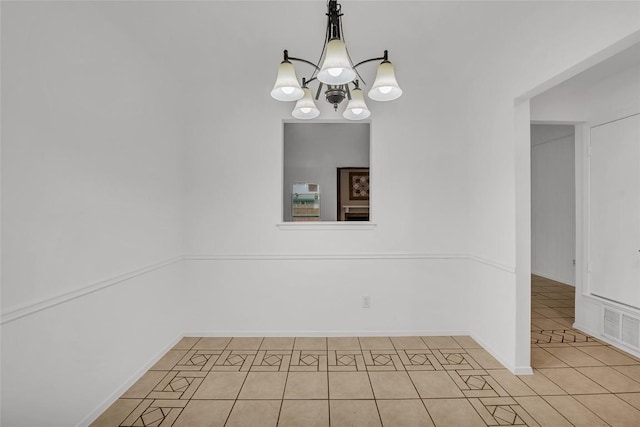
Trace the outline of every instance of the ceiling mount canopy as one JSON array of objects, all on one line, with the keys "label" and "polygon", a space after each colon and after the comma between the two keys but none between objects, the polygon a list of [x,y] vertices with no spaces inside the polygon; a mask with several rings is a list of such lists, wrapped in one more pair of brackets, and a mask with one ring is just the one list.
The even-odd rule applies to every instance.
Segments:
[{"label": "ceiling mount canopy", "polygon": [[[343,117],[350,120],[361,120],[370,116],[360,84],[366,84],[356,69],[361,65],[375,61],[382,61],[379,65],[374,83],[368,93],[369,98],[376,101],[388,101],[396,99],[402,95],[402,90],[397,83],[393,65],[388,59],[388,51],[385,49],[383,56],[367,59],[354,65],[346,47],[342,31],[341,6],[336,0],[328,0],[327,5],[327,28],[320,60],[316,63],[300,58],[290,57],[287,50],[284,50],[284,58],[279,67],[275,85],[271,92],[273,98],[280,101],[297,101],[292,113],[293,117],[300,119],[312,119],[321,114],[307,85],[316,80],[318,85],[314,99],[318,100],[324,88],[325,99],[337,110],[346,98],[349,101],[343,113]],[[291,61],[296,61],[308,64],[314,68],[310,78],[302,78],[302,86],[298,80],[295,69]]]}]

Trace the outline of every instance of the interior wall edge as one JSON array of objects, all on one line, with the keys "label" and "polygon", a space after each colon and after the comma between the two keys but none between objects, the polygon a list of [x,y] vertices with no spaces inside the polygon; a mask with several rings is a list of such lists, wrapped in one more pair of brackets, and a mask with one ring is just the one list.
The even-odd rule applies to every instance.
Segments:
[{"label": "interior wall edge", "polygon": [[511,372],[516,375],[533,375],[533,371],[531,366],[519,366],[504,359],[498,351],[497,351],[483,339],[475,333],[470,333],[469,335],[485,350],[489,353],[499,362],[507,369]]},{"label": "interior wall edge", "polygon": [[476,262],[469,266],[467,282],[473,281],[473,285],[469,286],[467,292],[468,305],[467,309],[470,334],[479,344],[504,366],[512,372],[521,371],[523,363],[528,367],[527,361],[518,362],[517,344],[516,309],[515,304],[499,303],[503,301],[513,301],[517,300],[516,280],[517,272],[509,271],[484,263]]}]

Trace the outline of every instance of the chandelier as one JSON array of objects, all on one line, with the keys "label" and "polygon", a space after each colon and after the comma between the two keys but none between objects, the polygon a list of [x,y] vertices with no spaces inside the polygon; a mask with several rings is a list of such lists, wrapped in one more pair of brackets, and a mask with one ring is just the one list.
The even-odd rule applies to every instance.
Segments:
[{"label": "chandelier", "polygon": [[[319,82],[314,99],[318,100],[325,85],[324,94],[326,101],[333,105],[335,111],[346,98],[348,102],[342,117],[351,120],[362,120],[370,116],[360,84],[366,84],[356,69],[361,65],[375,61],[382,61],[379,65],[374,83],[368,93],[369,98],[376,101],[391,101],[401,96],[402,91],[396,80],[393,66],[388,59],[388,53],[385,49],[383,56],[364,60],[354,65],[346,47],[342,27],[341,5],[335,0],[329,0],[327,4],[327,25],[325,39],[321,55],[317,63],[289,56],[288,51],[284,49],[284,59],[279,65],[276,82],[271,92],[273,98],[280,101],[297,101],[291,116],[300,119],[312,119],[321,114],[315,103],[308,85],[315,81]],[[302,84],[300,84],[294,67],[291,61],[298,61],[313,66],[313,72],[310,77],[302,79]]]}]

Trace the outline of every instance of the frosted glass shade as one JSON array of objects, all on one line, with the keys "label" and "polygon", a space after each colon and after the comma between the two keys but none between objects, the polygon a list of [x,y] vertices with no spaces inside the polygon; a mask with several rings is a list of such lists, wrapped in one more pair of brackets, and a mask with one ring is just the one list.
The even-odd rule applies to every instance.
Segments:
[{"label": "frosted glass shade", "polygon": [[399,86],[396,80],[394,68],[390,61],[383,61],[378,67],[376,78],[371,89],[368,93],[369,98],[378,101],[390,101],[399,98],[402,94],[402,90]]},{"label": "frosted glass shade", "polygon": [[351,91],[351,99],[348,104],[343,114],[343,117],[349,120],[360,120],[368,118],[371,114],[365,103],[364,96],[360,88],[356,88]]},{"label": "frosted glass shade", "polygon": [[271,92],[271,96],[275,99],[281,101],[296,101],[300,99],[304,96],[304,93],[298,82],[294,66],[288,61],[284,61],[279,65],[277,77],[274,87]]},{"label": "frosted glass shade", "polygon": [[318,80],[325,84],[336,85],[346,84],[354,80],[356,76],[355,72],[352,68],[346,49],[344,42],[339,39],[332,39],[327,45],[325,58],[320,71],[317,76]]},{"label": "frosted glass shade", "polygon": [[292,117],[299,119],[312,119],[320,115],[320,111],[316,106],[311,93],[307,87],[302,88],[304,93],[304,97],[297,101],[297,102],[292,113]]}]

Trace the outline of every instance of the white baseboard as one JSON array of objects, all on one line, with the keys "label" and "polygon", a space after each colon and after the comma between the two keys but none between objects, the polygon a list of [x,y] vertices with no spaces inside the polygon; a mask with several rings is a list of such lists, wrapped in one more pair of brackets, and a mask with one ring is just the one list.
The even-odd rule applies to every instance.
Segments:
[{"label": "white baseboard", "polygon": [[516,375],[533,375],[533,371],[531,366],[516,366],[506,362],[492,347],[482,340],[471,333],[471,337],[477,342],[500,363],[507,369]]},{"label": "white baseboard", "polygon": [[225,330],[223,331],[199,331],[186,333],[182,336],[191,337],[355,337],[378,336],[453,336],[460,335],[469,336],[468,331],[453,330],[449,331],[415,330],[387,330],[383,331],[359,330],[346,331],[324,330],[308,330],[304,331],[298,330],[282,330],[278,331],[270,330]]},{"label": "white baseboard", "polygon": [[529,366],[524,366],[520,367],[516,366],[512,372],[516,375],[532,375],[534,374],[533,369]]},{"label": "white baseboard", "polygon": [[76,427],[84,427],[89,425],[93,422],[117,400],[154,365],[174,346],[181,340],[184,335],[180,334],[178,337],[172,340],[170,344],[166,346],[158,352],[146,363],[132,375],[129,378],[123,385],[114,391],[100,404],[77,424]]}]

